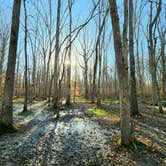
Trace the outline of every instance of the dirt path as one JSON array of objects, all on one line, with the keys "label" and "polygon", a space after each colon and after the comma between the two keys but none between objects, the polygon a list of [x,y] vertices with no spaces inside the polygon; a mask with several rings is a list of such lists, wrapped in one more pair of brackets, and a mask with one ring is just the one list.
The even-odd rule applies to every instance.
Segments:
[{"label": "dirt path", "polygon": [[[114,126],[109,126],[98,122],[96,118],[92,117],[88,117],[84,115],[84,111],[81,107],[77,109],[65,111],[61,112],[61,117],[58,122],[54,120],[52,112],[47,111],[42,104],[37,106],[34,110],[35,114],[27,117],[15,115],[15,121],[23,125],[22,129],[16,134],[7,134],[0,137],[0,165],[4,166],[8,165],[11,166],[24,165],[28,166],[32,165],[36,166],[39,165],[46,166],[44,165],[52,166],[57,165],[64,166],[81,165],[79,166],[89,165],[94,166],[103,165],[108,166],[114,165],[118,166],[123,165],[123,166],[136,165],[148,166],[153,165],[155,166],[162,163],[161,162],[156,155],[156,158],[145,150],[143,156],[141,155],[142,149],[138,154],[138,158],[133,151],[123,150],[122,148],[118,148],[111,143],[115,141],[119,135],[119,129]],[[146,157],[147,161],[144,161]]]},{"label": "dirt path", "polygon": [[88,163],[95,163],[100,164],[103,162],[102,157],[105,144],[108,140],[116,138],[115,137],[118,133],[118,129],[110,132],[88,118],[84,117],[82,112],[77,109],[73,111],[67,111],[61,114],[61,118],[57,123],[53,118],[53,113],[49,112],[44,109],[40,108],[35,110],[35,114],[31,116],[26,117],[19,115],[15,114],[15,121],[24,125],[22,130],[16,134],[8,134],[0,137],[0,165],[38,165],[70,165],[74,164],[81,165],[88,165]]}]

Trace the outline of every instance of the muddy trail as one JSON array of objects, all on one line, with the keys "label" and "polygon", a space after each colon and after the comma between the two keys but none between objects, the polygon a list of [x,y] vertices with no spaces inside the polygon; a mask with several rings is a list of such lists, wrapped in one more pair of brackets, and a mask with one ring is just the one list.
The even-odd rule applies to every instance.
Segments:
[{"label": "muddy trail", "polygon": [[65,109],[61,111],[59,121],[55,120],[54,113],[48,110],[46,105],[43,101],[39,103],[36,103],[32,106],[33,114],[28,116],[24,116],[19,114],[21,106],[17,106],[14,115],[14,121],[22,127],[17,133],[1,135],[0,138],[0,165],[19,166],[34,166],[47,166],[70,166],[74,165],[87,166],[96,166],[103,165],[107,166],[112,165],[120,165],[129,166],[131,165],[148,166],[164,165],[163,160],[164,157],[160,154],[156,152],[149,152],[149,150],[141,146],[136,149],[124,149],[114,144],[115,140],[119,137],[120,132],[118,125],[108,125],[100,121],[95,117],[85,115],[84,110],[88,108],[88,106],[81,104],[77,105],[70,109]]}]

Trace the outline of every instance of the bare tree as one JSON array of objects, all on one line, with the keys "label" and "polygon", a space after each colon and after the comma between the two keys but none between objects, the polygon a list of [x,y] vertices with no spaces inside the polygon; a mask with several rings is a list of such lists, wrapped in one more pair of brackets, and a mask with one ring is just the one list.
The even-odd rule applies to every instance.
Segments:
[{"label": "bare tree", "polygon": [[[128,36],[127,38],[128,30],[128,21],[129,23],[128,17],[129,19],[128,8],[129,8],[128,5],[129,1],[128,0],[124,0],[124,5],[123,3],[124,7],[125,10],[124,11],[124,16],[123,31],[123,44],[122,42],[123,46],[123,54],[126,66],[128,66]],[[127,69],[128,71],[128,68]]]},{"label": "bare tree", "polygon": [[[7,24],[5,24],[1,22],[0,31],[0,76],[2,76],[3,70],[4,61],[5,57],[7,44],[9,39],[9,25]],[[2,81],[0,78],[0,83],[1,85]]]},{"label": "bare tree", "polygon": [[133,24],[134,26],[133,21],[133,0],[129,0],[129,45],[130,61],[130,111],[132,116],[137,116],[139,115],[138,108],[137,98],[136,89],[136,85],[135,68],[135,63],[134,50],[133,33]]},{"label": "bare tree", "polygon": [[27,13],[26,4],[26,0],[23,0],[24,10],[25,21],[24,19],[25,23],[25,27],[24,31],[25,31],[24,43],[24,47],[25,61],[24,77],[25,81],[24,79],[25,86],[24,89],[25,87],[24,101],[24,105],[23,112],[26,112],[27,111],[27,107],[28,93],[28,62],[27,47],[27,33],[28,35],[27,30],[28,32],[27,27]]},{"label": "bare tree", "polygon": [[143,10],[146,5],[143,5],[143,1],[141,1],[139,7],[136,2],[135,4],[134,15],[134,34],[136,45],[136,54],[135,52],[136,58],[136,67],[138,78],[138,84],[139,90],[138,88],[139,92],[141,101],[142,102],[144,98],[143,87],[143,80],[144,82],[143,73],[143,67],[141,59],[139,47],[140,41],[140,34],[141,34],[140,32],[141,18],[143,11]]},{"label": "bare tree", "polygon": [[16,89],[15,94],[18,98],[19,96],[19,71],[20,59],[20,55],[19,53],[17,57],[17,61],[16,74],[16,79],[15,84],[16,82]]},{"label": "bare tree", "polygon": [[[116,59],[118,76],[119,82],[120,102],[120,106],[121,124],[121,138],[122,144],[129,144],[131,140],[130,120],[129,102],[129,98],[128,89],[129,91],[128,82],[128,66],[126,66],[126,65],[122,50],[122,43],[120,31],[119,18],[117,8],[116,0],[109,0],[110,12],[112,23],[113,32],[114,42],[115,55]],[[126,10],[126,9],[127,8],[123,9]]]},{"label": "bare tree", "polygon": [[101,35],[102,31],[103,31],[107,16],[109,12],[109,11],[108,7],[107,9],[104,16],[100,26],[99,29],[97,38],[95,48],[95,59],[93,73],[93,80],[92,95],[92,102],[95,102],[95,96],[97,95],[96,90],[97,92],[96,83],[97,68],[98,64],[99,52],[99,47]]},{"label": "bare tree", "polygon": [[162,27],[158,27],[158,31],[160,40],[160,55],[161,59],[162,73],[162,93],[164,99],[166,96],[166,60],[165,53],[166,37],[166,28]]},{"label": "bare tree", "polygon": [[73,100],[74,104],[76,100],[76,95],[77,81],[77,72],[78,74],[77,69],[77,64],[75,64],[75,74],[74,87],[74,93]]},{"label": "bare tree", "polygon": [[148,38],[148,42],[149,60],[149,65],[151,77],[152,85],[152,101],[154,105],[158,104],[160,113],[161,112],[163,112],[162,107],[162,105],[160,95],[159,87],[157,79],[157,69],[155,57],[156,51],[156,44],[157,40],[155,36],[156,29],[156,25],[161,11],[161,6],[162,0],[159,0],[159,1],[156,14],[155,15],[153,19],[153,3],[152,1],[148,2],[150,3],[150,18],[148,30],[149,35]]},{"label": "bare tree", "polygon": [[67,73],[67,88],[68,86],[67,91],[67,96],[66,103],[67,105],[71,105],[71,56],[72,42],[71,44],[72,36],[72,10],[73,2],[75,1],[71,0],[68,0],[69,16],[69,45],[68,58]]},{"label": "bare tree", "polygon": [[[78,50],[76,46],[75,47],[76,51],[79,55],[80,56],[81,56],[83,60],[83,64],[80,64],[79,59],[78,57],[77,61],[79,62],[79,66],[81,67],[83,71],[84,85],[84,95],[85,99],[88,99],[89,95],[89,86],[88,88],[89,83],[88,79],[89,65],[88,66],[89,61],[92,56],[94,52],[94,49],[90,47],[93,47],[93,45],[92,41],[89,40],[89,31],[85,28],[84,27],[83,32],[81,38],[80,37],[79,42],[81,49]],[[82,41],[81,39],[82,37]]]},{"label": "bare tree", "polygon": [[[59,94],[58,89],[58,64],[59,57],[60,47],[59,42],[60,38],[59,40],[60,34],[60,24],[61,8],[61,0],[58,0],[57,18],[56,27],[56,39],[55,43],[56,41],[55,52],[54,67],[54,91],[53,104],[54,108],[57,108],[58,106],[59,97],[58,92]],[[57,117],[59,117],[59,111],[57,111]]]},{"label": "bare tree", "polygon": [[0,123],[5,125],[8,126],[12,125],[13,121],[13,96],[14,84],[15,68],[16,60],[17,44],[18,40],[19,24],[20,12],[21,4],[21,0],[15,0],[14,3],[13,7],[12,20],[11,30],[10,39],[9,50],[7,68],[6,75],[4,92],[4,96],[2,104],[2,109],[0,112]]},{"label": "bare tree", "polygon": [[[48,87],[48,81],[50,69],[50,64],[52,53],[53,40],[52,37],[52,28],[53,24],[52,21],[53,23],[52,18],[52,5],[51,0],[49,0],[49,16],[50,14],[49,21],[49,31],[48,29],[49,33],[48,32],[49,36],[49,55],[47,63],[46,79],[46,94],[48,90],[49,85]],[[47,94],[46,95],[47,97]]]},{"label": "bare tree", "polygon": [[35,98],[36,96],[36,81],[37,65],[37,54],[36,56],[37,52],[37,44],[38,28],[38,21],[36,21],[35,34],[33,34],[34,38],[34,42],[32,39],[31,35],[29,35],[30,42],[32,54],[32,93]]}]

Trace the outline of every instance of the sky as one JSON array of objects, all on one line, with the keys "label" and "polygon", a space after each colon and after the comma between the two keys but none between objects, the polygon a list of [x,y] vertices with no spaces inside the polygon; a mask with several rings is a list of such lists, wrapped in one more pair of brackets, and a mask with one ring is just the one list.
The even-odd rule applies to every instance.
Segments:
[{"label": "sky", "polygon": [[[84,22],[88,16],[91,10],[93,5],[91,0],[75,0],[75,2],[73,8],[73,29]],[[23,48],[24,32],[24,19],[23,2],[22,5],[20,21],[19,44],[18,50],[21,54],[21,63],[22,61],[20,68],[23,72],[24,68],[24,52]],[[12,10],[13,0],[0,0],[0,10],[3,16],[3,20],[4,20],[9,23],[11,22],[11,18]],[[34,6],[34,2],[37,3],[37,0],[27,0],[28,25],[29,31],[33,28],[35,24],[36,10]],[[114,66],[114,59],[115,61],[114,51],[113,40],[111,40],[109,45],[108,46],[108,61],[110,62],[110,66]],[[142,23],[141,29],[145,29],[143,30],[146,31],[146,27],[148,20],[149,5],[146,5],[143,13],[141,19],[141,25]],[[95,41],[96,31],[96,26],[95,21],[91,21],[90,24],[88,24],[87,28],[89,32],[89,38]],[[49,11],[48,3],[48,0],[40,0],[39,3],[39,8],[40,12],[44,14]],[[144,51],[145,57],[148,53],[147,46],[147,42],[144,34],[142,30],[141,31],[139,38],[140,43],[142,43]],[[121,28],[122,30],[123,22],[123,1],[121,0],[117,0]],[[57,5],[57,1],[53,0],[52,7],[53,17],[54,24],[55,22]],[[107,39],[111,33],[111,21],[110,16],[108,16],[107,21]],[[64,13],[66,9],[67,1],[68,0],[62,0],[62,13]],[[66,23],[65,27],[63,30],[63,34],[61,34],[61,37],[64,37],[68,32],[68,23]],[[32,59],[30,43],[28,41],[28,49],[29,61],[31,64],[31,59]],[[75,64],[78,58],[78,54],[76,59],[75,57],[77,53],[74,51],[74,47],[72,53],[73,55],[74,53],[73,61],[73,65]],[[134,6],[139,6],[141,0],[134,0]],[[80,51],[80,47],[77,39],[74,44],[79,49]],[[164,10],[166,6],[163,1],[162,9],[164,14]],[[165,22],[164,15],[163,13],[162,15],[162,21],[166,26]],[[44,26],[41,20],[40,18],[41,24],[41,26]],[[144,0],[141,2],[146,3],[146,0]],[[47,33],[41,35],[46,36],[47,36]],[[80,39],[81,37],[81,33],[79,37]],[[141,48],[139,48],[139,49],[141,53]],[[66,18],[67,16],[68,12],[67,14],[66,12]]]}]

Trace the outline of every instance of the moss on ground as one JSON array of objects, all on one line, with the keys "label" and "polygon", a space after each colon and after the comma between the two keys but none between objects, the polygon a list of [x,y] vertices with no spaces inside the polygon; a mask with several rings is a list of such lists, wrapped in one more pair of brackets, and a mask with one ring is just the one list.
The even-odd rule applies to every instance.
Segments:
[{"label": "moss on ground", "polygon": [[110,112],[110,111],[97,108],[94,107],[94,108],[89,109],[84,112],[97,116],[101,117],[99,116],[105,116],[111,113]]},{"label": "moss on ground", "polygon": [[20,113],[18,114],[24,116],[29,116],[34,115],[34,111],[33,110],[29,110],[27,111],[23,111]]},{"label": "moss on ground", "polygon": [[7,126],[6,125],[1,123],[0,126],[0,135],[4,134],[5,133],[15,133],[19,131],[19,127],[15,124],[14,124]]},{"label": "moss on ground", "polygon": [[112,100],[111,103],[116,104],[120,104],[120,103],[119,99],[114,99],[116,100]]},{"label": "moss on ground", "polygon": [[106,99],[101,102],[106,105],[110,105],[111,101],[110,99]]},{"label": "moss on ground", "polygon": [[119,99],[106,99],[103,101],[101,102],[106,105],[115,104],[120,104],[120,103]]},{"label": "moss on ground", "polygon": [[14,104],[17,104],[24,103],[24,98],[14,98],[13,101]]}]

